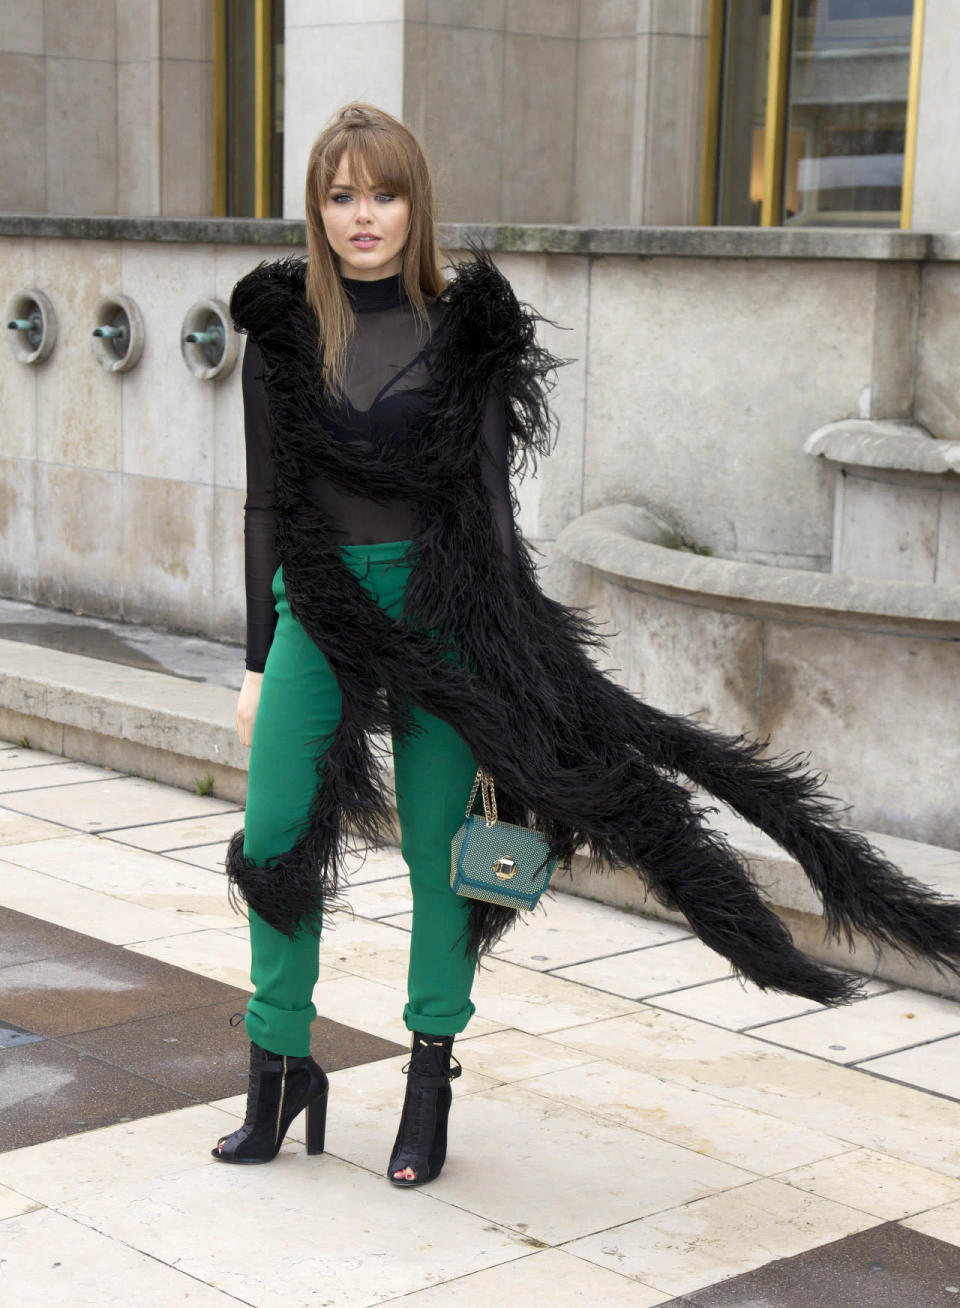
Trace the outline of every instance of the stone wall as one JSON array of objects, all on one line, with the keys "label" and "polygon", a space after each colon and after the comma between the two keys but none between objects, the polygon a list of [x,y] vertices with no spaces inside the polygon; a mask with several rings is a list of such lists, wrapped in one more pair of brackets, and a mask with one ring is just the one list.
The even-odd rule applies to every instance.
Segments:
[{"label": "stone wall", "polygon": [[[650,515],[628,504],[587,513],[563,531],[556,549],[569,562],[566,583],[608,638],[599,663],[638,696],[669,712],[682,713],[728,733],[770,739],[773,754],[809,754],[809,766],[829,774],[828,792],[853,807],[847,816],[854,826],[960,850],[960,820],[953,783],[960,763],[960,741],[951,712],[960,665],[960,587],[923,580],[830,575],[694,556],[676,548]],[[890,554],[897,554],[896,517],[889,524]]]},{"label": "stone wall", "polygon": [[[917,300],[927,283],[960,285],[954,256],[932,262],[930,239],[913,233],[733,232],[681,229],[574,229],[566,229],[445,226],[440,239],[453,258],[462,257],[467,236],[486,241],[520,297],[557,325],[540,324],[543,343],[572,362],[560,369],[551,402],[559,423],[558,445],[537,476],[520,486],[520,524],[527,538],[547,552],[561,529],[587,509],[625,500],[648,506],[671,520],[693,548],[744,560],[809,569],[829,568],[832,527],[832,475],[801,449],[811,431],[845,417],[897,417],[909,409],[915,366]],[[238,640],[243,632],[241,556],[244,470],[239,366],[224,382],[200,382],[186,370],[178,345],[184,313],[201,296],[226,299],[242,272],[304,240],[299,224],[0,218],[1,297],[36,286],[53,301],[60,323],[59,341],[47,362],[31,368],[0,349],[0,590],[4,595]],[[96,301],[113,292],[132,296],[145,319],[146,344],[141,362],[128,374],[105,373],[92,357],[90,332]],[[920,304],[923,393],[950,395],[954,356],[939,341],[954,325]]]},{"label": "stone wall", "polygon": [[[362,6],[342,0],[286,0],[284,214],[302,217],[304,168],[310,144],[339,105],[355,98],[369,100],[408,122],[425,144],[435,169],[444,221],[594,224],[693,224],[698,221],[709,0],[370,0]],[[0,0],[0,211],[31,213],[205,215],[213,209],[213,0]],[[960,110],[952,88],[960,41],[952,0],[927,0],[920,82],[913,223],[917,229],[960,227],[960,174],[950,166]]]},{"label": "stone wall", "polygon": [[284,214],[290,218],[304,215],[303,180],[310,144],[339,106],[352,99],[366,100],[404,119],[424,143],[437,180],[441,220],[528,223],[690,223],[697,222],[708,5],[705,0],[607,0],[602,4],[576,0],[375,0],[362,6],[286,0]]},{"label": "stone wall", "polygon": [[[1,584],[3,594],[101,615],[238,640],[243,637],[242,517],[244,462],[239,366],[223,384],[198,382],[185,368],[179,345],[181,322],[189,306],[203,295],[228,300],[233,283],[260,260],[284,251],[261,247],[38,239],[26,242],[0,241],[0,275],[5,295],[16,286],[43,286],[53,300],[59,320],[58,344],[48,363],[34,369],[17,363],[5,348],[0,359],[0,408],[3,414],[0,484]],[[92,313],[100,296],[120,291],[137,301],[145,319],[146,341],[140,364],[128,374],[111,374],[98,367],[91,350]]]},{"label": "stone wall", "polygon": [[212,7],[205,0],[0,0],[0,210],[58,214],[210,214],[213,202],[212,101]]},{"label": "stone wall", "polygon": [[709,6],[702,0],[606,0],[601,4],[568,0],[406,0],[403,114],[431,154],[446,220],[522,223],[637,224],[684,224],[698,221],[704,78]]}]

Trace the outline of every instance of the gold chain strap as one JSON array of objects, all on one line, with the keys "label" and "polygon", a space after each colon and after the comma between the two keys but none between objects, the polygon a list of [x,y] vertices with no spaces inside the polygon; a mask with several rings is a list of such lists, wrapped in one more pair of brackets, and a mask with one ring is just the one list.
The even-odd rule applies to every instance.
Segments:
[{"label": "gold chain strap", "polygon": [[466,817],[471,816],[475,801],[479,790],[481,794],[483,803],[485,823],[489,827],[493,826],[498,820],[497,808],[493,776],[481,767],[477,770],[466,811]]}]

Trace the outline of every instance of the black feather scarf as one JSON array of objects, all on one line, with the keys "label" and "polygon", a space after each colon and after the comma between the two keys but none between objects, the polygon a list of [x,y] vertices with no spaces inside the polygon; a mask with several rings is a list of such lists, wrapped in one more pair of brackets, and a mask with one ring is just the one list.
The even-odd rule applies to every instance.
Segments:
[{"label": "black feather scarf", "polygon": [[[589,654],[605,643],[588,614],[549,598],[539,587],[534,564],[514,526],[517,564],[512,570],[499,548],[480,473],[481,419],[488,384],[499,372],[507,408],[511,470],[519,475],[550,450],[556,425],[546,401],[560,360],[536,341],[537,312],[520,302],[484,247],[471,244],[473,259],[459,264],[441,299],[448,305],[438,336],[431,382],[433,419],[421,435],[357,454],[325,433],[315,319],[304,297],[305,260],[294,257],[260,265],[236,284],[230,304],[235,326],[255,339],[263,356],[277,480],[277,548],[292,614],[330,661],[343,697],[342,721],[318,752],[318,783],[305,832],[289,850],[259,867],[243,855],[243,829],[228,844],[229,889],[285,935],[312,928],[345,896],[340,873],[348,848],[389,841],[391,816],[374,738],[411,731],[409,703],[451,723],[495,780],[504,818],[540,827],[563,867],[584,850],[590,867],[632,867],[661,904],[683,912],[695,933],[756,985],[835,1004],[857,993],[856,978],[818,964],[797,949],[786,927],[761,897],[750,871],[675,778],[681,774],[756,825],[798,860],[823,901],[828,932],[852,941],[855,931],[960,974],[960,903],[945,900],[886,861],[863,837],[840,826],[833,802],[799,758],[761,758],[762,743],[721,734],[647,705],[601,672]],[[327,476],[358,495],[414,499],[420,522],[401,620],[386,615],[345,565],[323,515],[303,491],[314,475]],[[514,921],[515,911],[474,901],[463,947],[481,957]]]}]

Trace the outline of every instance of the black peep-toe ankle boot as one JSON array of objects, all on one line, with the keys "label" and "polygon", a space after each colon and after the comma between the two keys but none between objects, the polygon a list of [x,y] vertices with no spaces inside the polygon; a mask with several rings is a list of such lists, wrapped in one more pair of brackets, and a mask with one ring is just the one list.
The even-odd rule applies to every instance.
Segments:
[{"label": "black peep-toe ankle boot", "polygon": [[[462,1068],[452,1054],[453,1036],[436,1036],[413,1032],[411,1061],[402,1069],[408,1078],[400,1124],[387,1172],[389,1179],[398,1186],[416,1186],[433,1179],[439,1174],[446,1157],[447,1125],[452,1096],[450,1082],[460,1076]],[[396,1178],[394,1172],[413,1169],[414,1179]]]},{"label": "black peep-toe ankle boot", "polygon": [[306,1146],[308,1155],[323,1153],[329,1078],[311,1056],[299,1057],[273,1054],[251,1041],[246,1115],[242,1126],[231,1134],[221,1138],[211,1152],[219,1161],[244,1164],[266,1163],[276,1158],[292,1120],[306,1108]]}]

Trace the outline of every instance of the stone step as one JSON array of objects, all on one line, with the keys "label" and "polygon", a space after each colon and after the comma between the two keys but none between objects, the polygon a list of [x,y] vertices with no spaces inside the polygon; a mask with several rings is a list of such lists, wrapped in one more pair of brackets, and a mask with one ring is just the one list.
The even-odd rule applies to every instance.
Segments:
[{"label": "stone step", "polygon": [[[240,744],[235,728],[236,690],[23,642],[0,639],[0,739],[27,742],[32,747],[190,789],[198,788],[243,803],[246,793],[248,750]],[[748,861],[769,901],[787,923],[799,945],[817,958],[869,975],[960,999],[960,978],[945,976],[928,965],[916,966],[890,949],[879,954],[863,941],[850,953],[845,944],[826,940],[820,903],[796,862],[760,832],[723,808],[711,821]],[[557,889],[645,915],[683,921],[647,895],[638,876],[629,870],[588,873],[585,858],[577,858],[572,872],[556,880]],[[905,871],[944,894],[960,899],[960,852],[869,831],[866,836]]]}]

